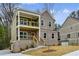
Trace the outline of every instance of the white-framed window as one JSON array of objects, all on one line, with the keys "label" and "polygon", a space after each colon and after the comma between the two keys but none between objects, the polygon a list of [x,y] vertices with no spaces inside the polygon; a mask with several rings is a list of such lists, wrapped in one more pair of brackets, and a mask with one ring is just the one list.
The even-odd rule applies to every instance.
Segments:
[{"label": "white-framed window", "polygon": [[43,26],[44,25],[44,21],[42,19],[41,21],[41,25]]},{"label": "white-framed window", "polygon": [[51,22],[49,22],[49,27],[51,27]]},{"label": "white-framed window", "polygon": [[28,25],[28,21],[24,21],[24,24],[22,25]]},{"label": "white-framed window", "polygon": [[54,34],[52,32],[52,40],[54,38]]},{"label": "white-framed window", "polygon": [[28,25],[28,21],[24,20],[21,19],[20,22],[21,25]]},{"label": "white-framed window", "polygon": [[44,33],[44,38],[46,38],[46,33]]},{"label": "white-framed window", "polygon": [[20,38],[23,39],[28,39],[28,32],[24,31],[20,31]]},{"label": "white-framed window", "polygon": [[23,25],[23,20],[20,20],[20,24]]}]

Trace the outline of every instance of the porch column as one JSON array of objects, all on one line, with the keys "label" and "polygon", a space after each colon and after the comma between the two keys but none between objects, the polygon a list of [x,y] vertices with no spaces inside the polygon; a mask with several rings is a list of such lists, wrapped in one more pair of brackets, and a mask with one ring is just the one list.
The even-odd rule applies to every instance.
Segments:
[{"label": "porch column", "polygon": [[18,10],[18,40],[20,40],[20,26],[19,28],[20,22],[20,12]]},{"label": "porch column", "polygon": [[40,40],[41,36],[40,38],[41,32],[40,34],[41,28],[40,29],[41,24],[40,17],[39,15],[39,23],[38,21],[39,25],[38,23],[39,27],[39,42]]}]

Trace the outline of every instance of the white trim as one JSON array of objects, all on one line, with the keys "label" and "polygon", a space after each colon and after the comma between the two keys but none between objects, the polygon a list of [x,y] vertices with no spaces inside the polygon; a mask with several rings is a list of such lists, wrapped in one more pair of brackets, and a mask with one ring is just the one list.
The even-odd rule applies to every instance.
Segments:
[{"label": "white trim", "polygon": [[39,29],[39,27],[30,26],[24,25],[19,25],[15,28],[23,27],[30,28],[36,29]]},{"label": "white trim", "polygon": [[55,32],[57,32],[51,29],[40,27],[40,29],[45,30],[49,30]]},{"label": "white trim", "polygon": [[[18,10],[18,25],[19,27],[20,21],[20,15]],[[18,27],[18,40],[20,40],[20,28]]]},{"label": "white trim", "polygon": [[38,16],[40,16],[38,14],[34,14],[30,12],[25,11],[27,12],[23,11],[18,11],[20,12],[33,15]]},{"label": "white trim", "polygon": [[39,15],[39,40],[40,42],[40,37],[41,33],[40,35],[40,31],[41,27],[40,29],[41,24],[41,20]]},{"label": "white trim", "polygon": [[[20,35],[20,36],[24,36],[23,37],[23,38],[20,37],[20,41],[21,39],[27,40],[28,39],[28,33],[28,32],[26,31],[20,31],[20,32],[24,33],[22,34],[24,35]],[[26,34],[27,32],[27,34],[25,35],[24,34],[25,32]],[[25,39],[24,37],[25,36],[27,37]]]}]

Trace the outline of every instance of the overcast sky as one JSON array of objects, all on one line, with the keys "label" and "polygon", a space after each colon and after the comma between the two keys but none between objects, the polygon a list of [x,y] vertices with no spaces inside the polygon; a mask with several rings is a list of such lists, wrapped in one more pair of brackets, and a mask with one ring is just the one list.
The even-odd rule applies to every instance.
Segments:
[{"label": "overcast sky", "polygon": [[71,12],[75,10],[79,10],[79,4],[75,3],[53,3],[55,4],[51,3],[53,4],[48,4],[48,7],[45,5],[47,4],[39,3],[31,3],[33,4],[29,3],[24,3],[26,4],[21,4],[21,6],[20,7],[24,9],[32,11],[36,11],[40,9],[41,10],[45,9],[46,8],[47,8],[51,11],[49,12],[53,13],[57,24],[58,24],[62,25],[63,23]]}]

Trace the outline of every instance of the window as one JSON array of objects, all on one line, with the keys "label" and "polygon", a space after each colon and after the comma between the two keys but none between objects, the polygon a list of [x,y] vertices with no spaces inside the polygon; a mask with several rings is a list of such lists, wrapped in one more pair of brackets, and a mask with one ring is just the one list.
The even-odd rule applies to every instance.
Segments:
[{"label": "window", "polygon": [[24,20],[20,20],[20,24],[23,25],[28,25],[28,22]]},{"label": "window", "polygon": [[24,25],[23,24],[23,20],[20,20],[20,24]]},{"label": "window", "polygon": [[43,27],[44,23],[43,25],[43,20],[41,20],[41,24]]},{"label": "window", "polygon": [[24,25],[27,25],[26,21],[24,21]]},{"label": "window", "polygon": [[23,38],[23,36],[20,36],[20,38]]},{"label": "window", "polygon": [[24,21],[24,25],[28,25],[28,21]]},{"label": "window", "polygon": [[44,33],[44,38],[46,38],[46,33]]},{"label": "window", "polygon": [[20,31],[20,38],[23,39],[28,39],[28,33],[24,31]]},{"label": "window", "polygon": [[23,32],[20,32],[20,35],[23,35]]},{"label": "window", "polygon": [[27,38],[25,35],[24,38]]},{"label": "window", "polygon": [[67,38],[70,38],[70,34],[67,34]]},{"label": "window", "polygon": [[54,34],[52,34],[52,38],[54,38]]},{"label": "window", "polygon": [[24,32],[24,36],[25,35],[28,33]]},{"label": "window", "polygon": [[51,27],[51,22],[49,22],[49,27]]}]

